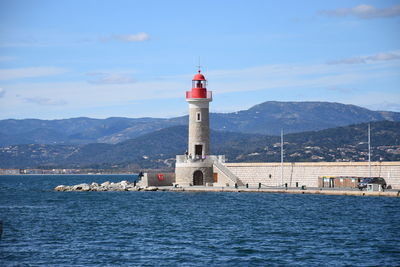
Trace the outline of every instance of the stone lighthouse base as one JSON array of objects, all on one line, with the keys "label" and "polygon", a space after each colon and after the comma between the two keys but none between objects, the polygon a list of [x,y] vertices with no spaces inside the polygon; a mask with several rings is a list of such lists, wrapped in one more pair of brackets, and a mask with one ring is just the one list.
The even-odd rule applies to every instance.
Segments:
[{"label": "stone lighthouse base", "polygon": [[176,155],[176,162],[175,175],[176,179],[175,183],[182,186],[211,185],[215,182],[214,179],[214,166],[216,162],[221,162],[222,164],[225,160],[224,156],[206,156],[205,158],[195,157],[190,157],[186,155]]},{"label": "stone lighthouse base", "polygon": [[211,167],[207,167],[201,166],[203,167],[195,166],[197,167],[190,166],[186,166],[188,167],[177,167],[175,171],[176,177],[176,184],[178,184],[182,186],[194,186],[198,185],[201,186],[205,185],[209,185],[213,183],[213,168]]}]

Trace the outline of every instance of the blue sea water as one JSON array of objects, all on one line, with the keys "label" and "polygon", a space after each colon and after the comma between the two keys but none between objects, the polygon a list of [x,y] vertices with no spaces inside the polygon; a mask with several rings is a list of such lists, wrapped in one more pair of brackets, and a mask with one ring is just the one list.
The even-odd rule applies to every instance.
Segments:
[{"label": "blue sea water", "polygon": [[0,218],[3,222],[4,231],[0,243],[0,266],[295,266],[400,266],[400,198],[274,194],[258,193],[196,193],[174,192],[56,192],[52,190],[56,185],[125,180],[135,180],[134,176],[111,175],[97,176],[59,176],[24,175],[20,176],[0,176]]}]

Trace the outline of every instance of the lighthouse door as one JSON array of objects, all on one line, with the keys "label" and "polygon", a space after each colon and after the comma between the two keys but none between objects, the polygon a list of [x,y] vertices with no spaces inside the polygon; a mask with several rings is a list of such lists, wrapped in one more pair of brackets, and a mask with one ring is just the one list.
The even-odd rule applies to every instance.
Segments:
[{"label": "lighthouse door", "polygon": [[195,154],[196,156],[200,156],[200,157],[202,156],[202,152],[203,146],[201,145],[195,145]]},{"label": "lighthouse door", "polygon": [[193,185],[201,185],[205,184],[203,182],[203,175],[202,171],[198,170],[194,172],[193,177]]}]

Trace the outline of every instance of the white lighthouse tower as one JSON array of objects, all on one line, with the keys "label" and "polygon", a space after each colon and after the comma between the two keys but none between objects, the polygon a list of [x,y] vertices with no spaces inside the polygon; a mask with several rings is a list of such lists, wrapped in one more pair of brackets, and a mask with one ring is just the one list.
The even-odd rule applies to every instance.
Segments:
[{"label": "white lighthouse tower", "polygon": [[209,127],[209,104],[212,100],[212,92],[206,90],[207,82],[204,76],[200,73],[200,69],[192,81],[192,90],[186,92],[186,100],[189,104],[189,131],[188,150],[188,154],[193,156],[196,158],[204,158],[208,155],[210,150]]},{"label": "white lighthouse tower", "polygon": [[186,155],[177,155],[176,169],[175,170],[177,184],[186,186],[191,185],[204,185],[213,183],[213,159],[209,155],[210,151],[209,122],[209,104],[212,100],[212,92],[207,90],[207,81],[201,71],[199,70],[192,80],[192,90],[186,92],[186,100],[189,104],[189,123],[188,146]]},{"label": "white lighthouse tower", "polygon": [[219,185],[225,186],[244,185],[224,164],[225,160],[225,155],[214,156],[216,155],[210,155],[210,138],[209,115],[209,104],[212,100],[212,92],[207,90],[207,81],[199,69],[192,81],[192,90],[186,92],[186,100],[189,104],[189,122],[188,145],[187,153],[184,155],[176,155],[175,179],[175,183],[181,186],[199,186],[204,185],[206,186]]}]

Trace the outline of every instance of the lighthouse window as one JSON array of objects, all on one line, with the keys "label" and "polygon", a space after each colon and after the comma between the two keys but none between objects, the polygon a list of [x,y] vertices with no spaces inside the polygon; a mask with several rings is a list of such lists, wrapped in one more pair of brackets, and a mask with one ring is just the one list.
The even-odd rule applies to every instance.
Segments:
[{"label": "lighthouse window", "polygon": [[195,88],[206,88],[207,84],[207,81],[203,80],[204,81],[195,80],[193,81],[192,82],[192,87]]},{"label": "lighthouse window", "polygon": [[196,122],[201,122],[201,112],[197,112],[196,115]]}]

